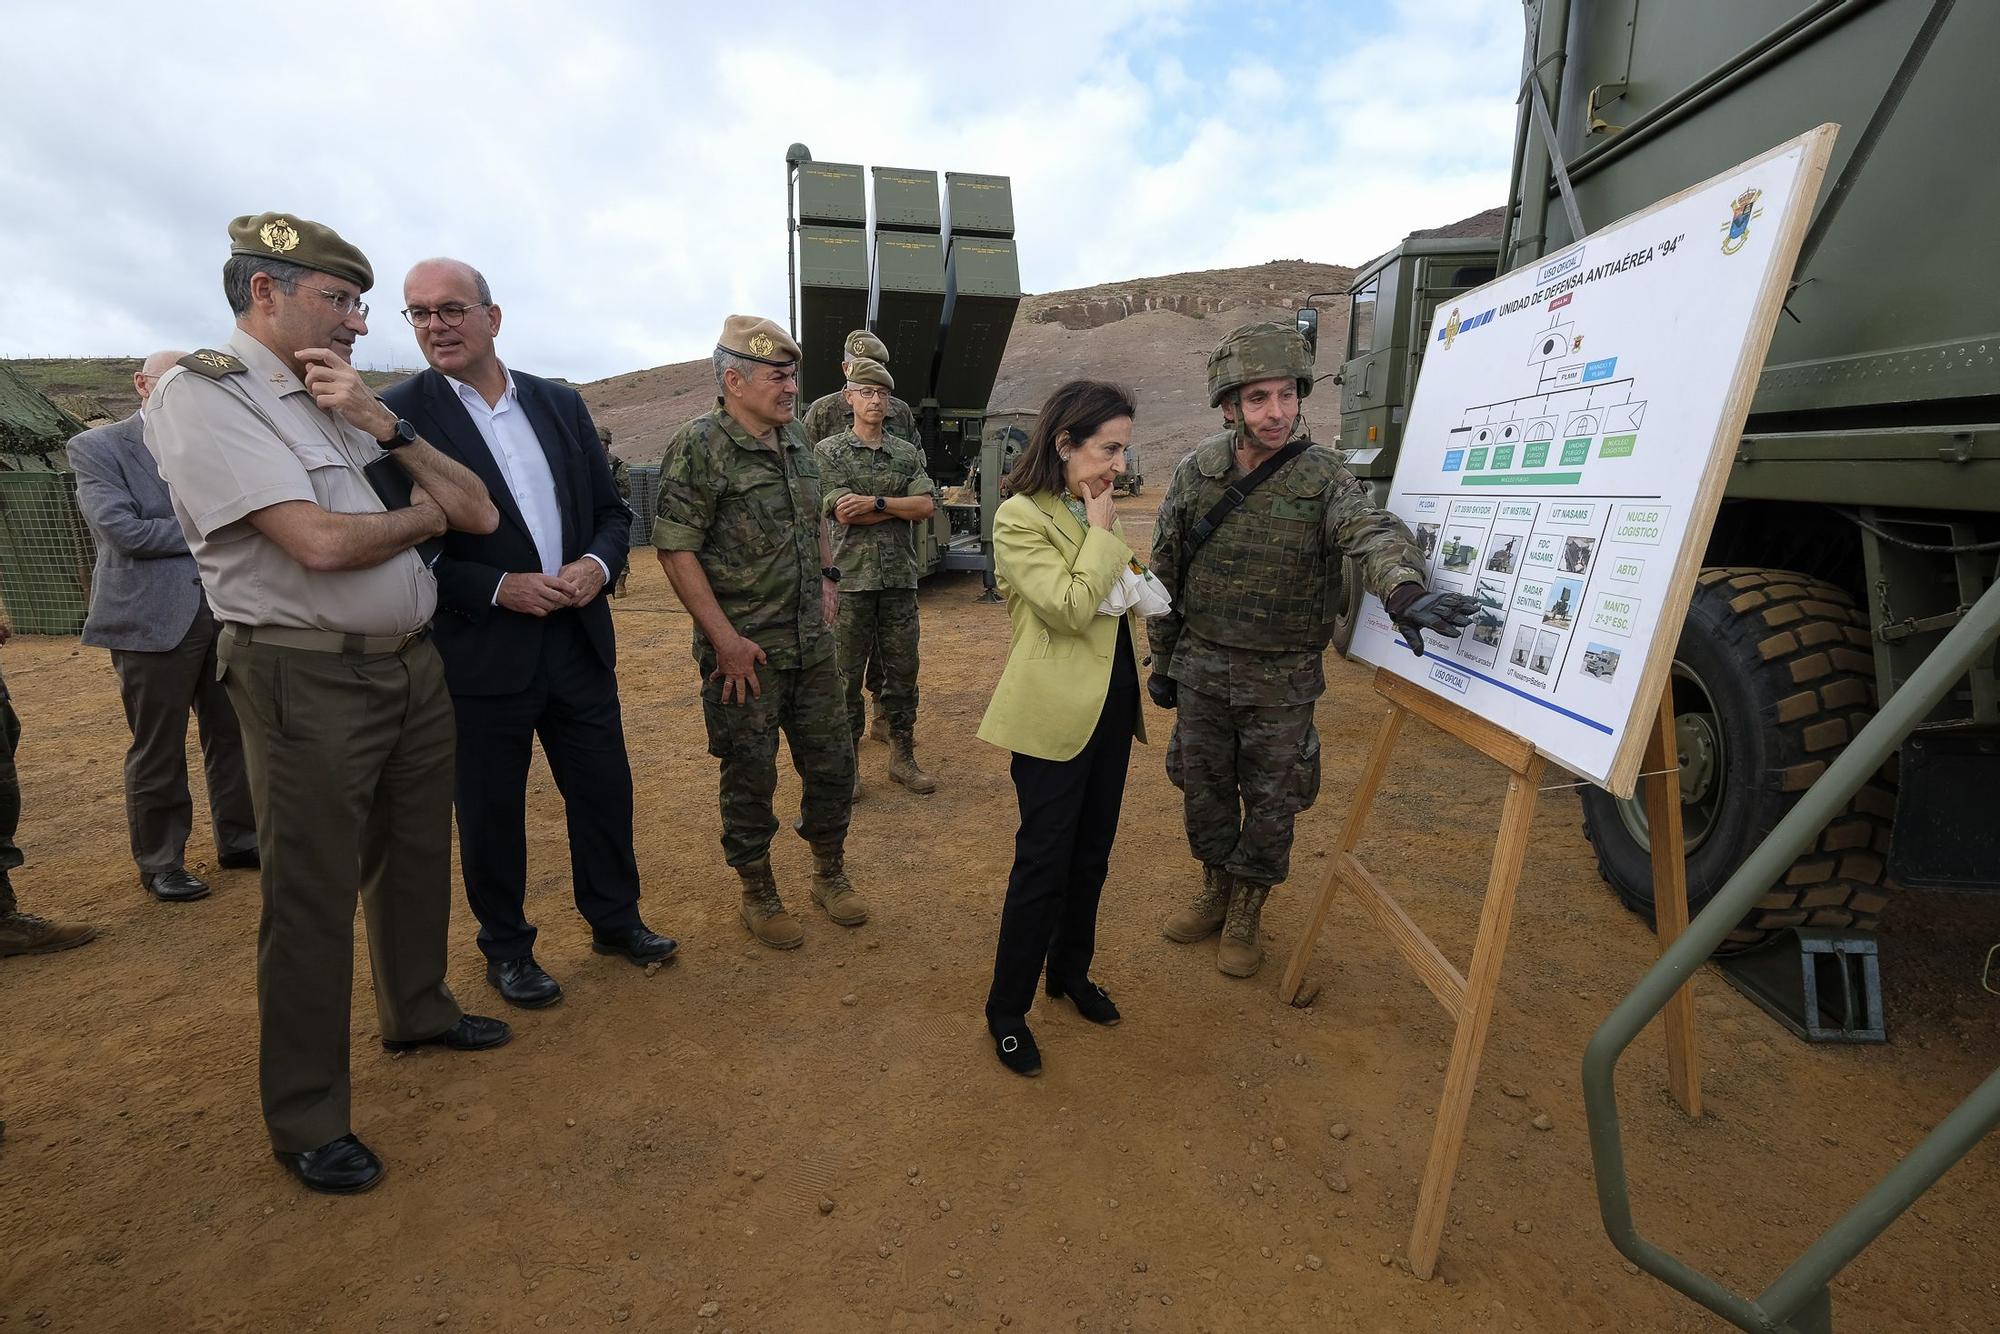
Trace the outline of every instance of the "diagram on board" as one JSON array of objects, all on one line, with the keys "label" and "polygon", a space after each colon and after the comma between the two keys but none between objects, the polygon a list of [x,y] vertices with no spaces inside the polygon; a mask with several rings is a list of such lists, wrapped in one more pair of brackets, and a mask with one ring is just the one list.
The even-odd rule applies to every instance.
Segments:
[{"label": "diagram on board", "polygon": [[1389,505],[1411,527],[1430,585],[1473,597],[1478,608],[1464,636],[1430,642],[1422,660],[1394,652],[1394,631],[1376,601],[1366,602],[1352,652],[1468,705],[1588,775],[1603,779],[1614,761],[1635,773],[1637,755],[1624,745],[1642,675],[1656,692],[1665,678],[1659,627],[1682,616],[1693,577],[1690,532],[1706,533],[1731,455],[1719,423],[1745,401],[1730,390],[1742,374],[1745,339],[1767,337],[1782,265],[1771,246],[1752,241],[1729,253],[1704,242],[1745,189],[1757,189],[1773,216],[1793,207],[1803,149],[1761,160],[1498,279],[1438,314],[1402,440]]}]

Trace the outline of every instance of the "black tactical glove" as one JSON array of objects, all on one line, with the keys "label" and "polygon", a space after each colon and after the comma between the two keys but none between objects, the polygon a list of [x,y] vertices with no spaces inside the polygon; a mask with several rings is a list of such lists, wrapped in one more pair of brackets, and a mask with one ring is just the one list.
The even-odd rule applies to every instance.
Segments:
[{"label": "black tactical glove", "polygon": [[1385,605],[1408,647],[1420,658],[1424,654],[1423,629],[1454,639],[1461,636],[1480,606],[1477,600],[1469,595],[1444,591],[1424,591],[1415,583],[1406,583],[1393,590],[1389,600]]},{"label": "black tactical glove", "polygon": [[1154,703],[1162,709],[1173,710],[1177,708],[1177,698],[1178,684],[1174,679],[1157,673],[1149,674],[1147,685],[1147,693]]}]

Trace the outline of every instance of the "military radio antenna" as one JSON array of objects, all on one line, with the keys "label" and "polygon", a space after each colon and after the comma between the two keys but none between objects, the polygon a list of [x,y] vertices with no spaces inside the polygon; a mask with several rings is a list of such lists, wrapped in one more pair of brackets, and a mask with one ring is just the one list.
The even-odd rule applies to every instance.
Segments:
[{"label": "military radio antenna", "polygon": [[802,143],[795,142],[788,148],[785,156],[787,175],[787,289],[789,308],[789,332],[795,341],[798,337],[796,250],[797,225],[795,208],[796,186],[799,168],[812,158],[809,148]]}]

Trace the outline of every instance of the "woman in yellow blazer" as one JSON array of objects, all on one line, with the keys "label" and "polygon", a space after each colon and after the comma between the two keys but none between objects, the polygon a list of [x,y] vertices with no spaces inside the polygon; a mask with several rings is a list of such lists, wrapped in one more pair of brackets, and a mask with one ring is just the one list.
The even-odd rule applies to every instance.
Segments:
[{"label": "woman in yellow blazer", "polygon": [[1134,559],[1115,522],[1111,485],[1124,470],[1135,407],[1128,393],[1110,384],[1079,380],[1061,386],[1042,407],[1030,443],[1005,482],[1010,495],[994,515],[996,579],[1005,596],[1013,635],[1005,668],[979,729],[979,737],[1013,752],[1011,768],[1021,815],[1015,857],[1006,893],[986,1016],[1000,1061],[1016,1074],[1035,1075],[1041,1070],[1040,1052],[1024,1019],[1045,964],[1049,996],[1070,997],[1086,1020],[1116,1025],[1120,1014],[1105,990],[1089,979],[1098,904],[1117,827],[1132,739],[1144,737],[1132,615],[1102,613],[1099,607]]}]

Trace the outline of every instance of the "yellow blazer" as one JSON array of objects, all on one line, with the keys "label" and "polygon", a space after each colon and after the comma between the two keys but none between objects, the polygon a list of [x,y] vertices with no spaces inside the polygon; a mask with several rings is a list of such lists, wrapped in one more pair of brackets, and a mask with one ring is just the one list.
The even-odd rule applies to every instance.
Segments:
[{"label": "yellow blazer", "polygon": [[[1116,647],[1117,619],[1096,612],[1133,553],[1115,527],[1109,531],[1080,524],[1056,495],[1013,495],[996,510],[993,529],[997,583],[1004,594],[1012,628],[1007,662],[977,733],[980,738],[1005,749],[1053,761],[1073,759],[1086,746],[1104,708]],[[1127,614],[1136,664],[1145,638],[1141,620],[1135,612]],[[1133,735],[1145,742],[1142,706],[1134,702]]]}]

